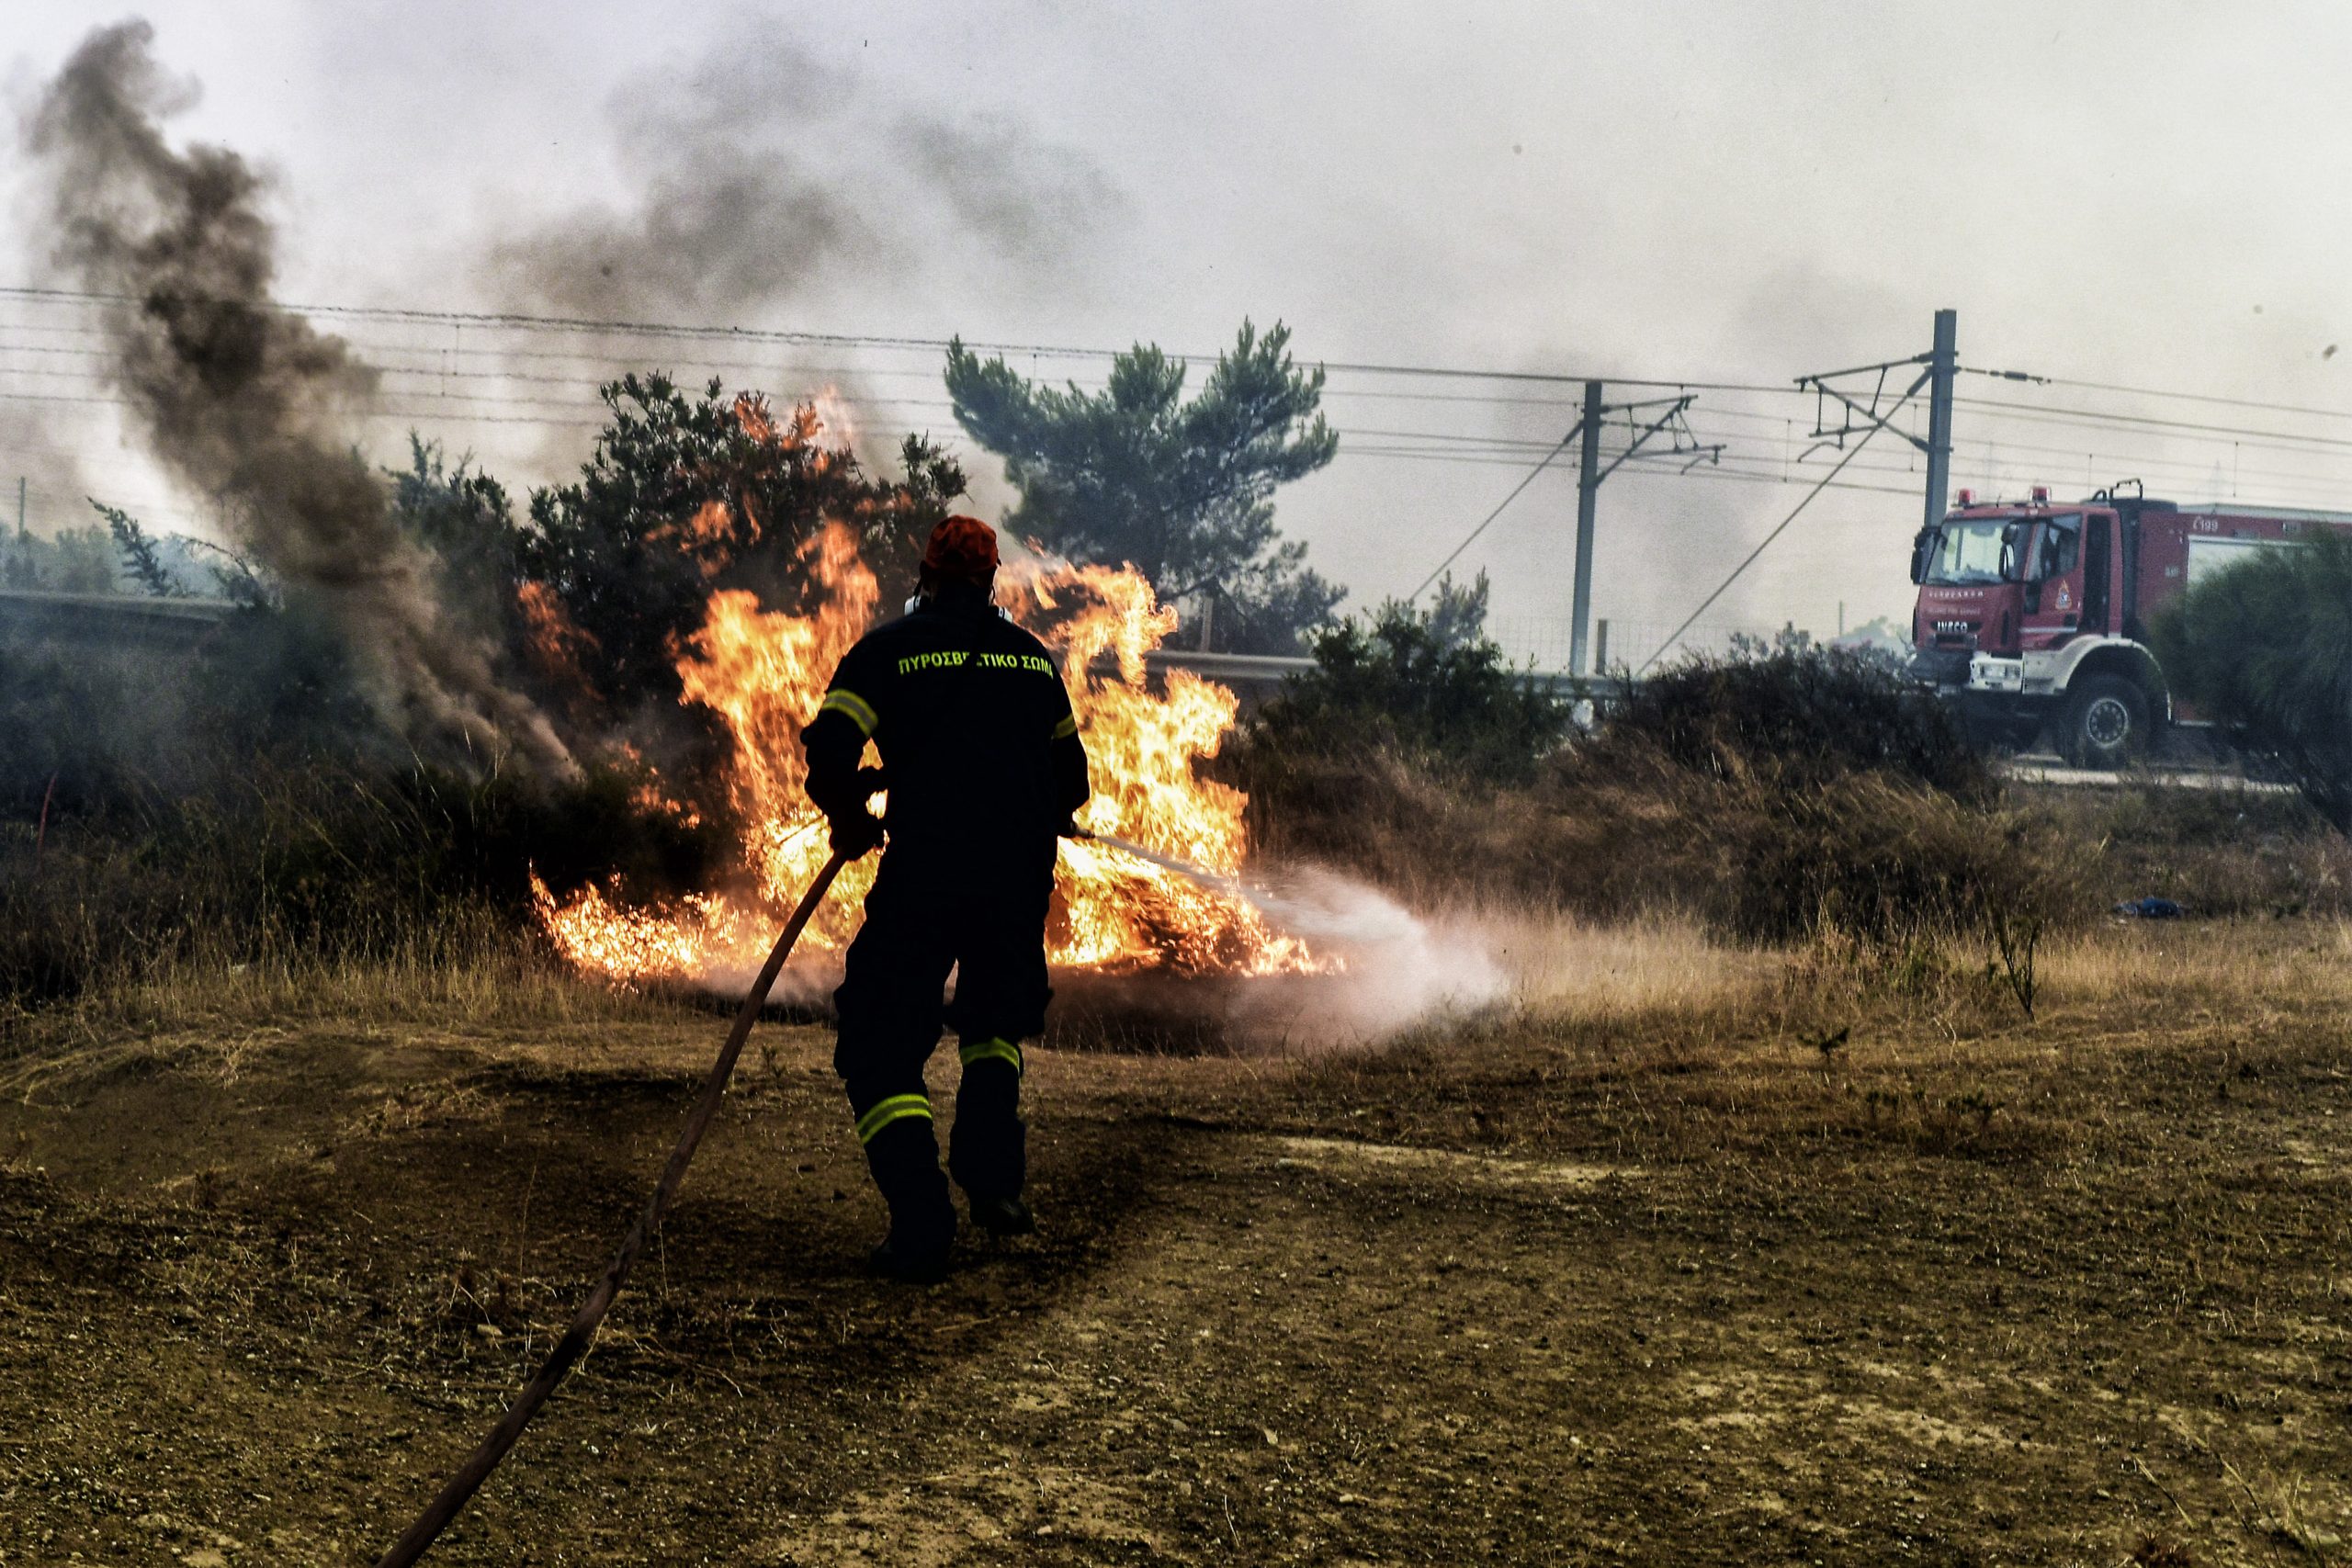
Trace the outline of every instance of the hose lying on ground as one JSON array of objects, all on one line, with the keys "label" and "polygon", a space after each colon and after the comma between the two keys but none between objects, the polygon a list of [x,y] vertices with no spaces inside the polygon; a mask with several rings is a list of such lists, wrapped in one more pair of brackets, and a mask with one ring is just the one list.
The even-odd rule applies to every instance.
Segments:
[{"label": "hose lying on ground", "polygon": [[792,948],[846,860],[837,852],[818,874],[792,915],[751,987],[654,1189],[606,1271],[537,1374],[415,1521],[377,1562],[376,1568],[404,1568],[417,1562],[505,1455],[575,1362],[584,1354],[633,1265],[659,1226],[717,1110],[740,1054]]}]

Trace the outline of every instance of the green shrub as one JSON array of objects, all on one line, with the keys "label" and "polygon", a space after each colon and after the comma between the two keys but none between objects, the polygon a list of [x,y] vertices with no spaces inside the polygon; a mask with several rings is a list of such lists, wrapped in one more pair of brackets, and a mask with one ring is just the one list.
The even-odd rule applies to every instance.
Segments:
[{"label": "green shrub", "polygon": [[1950,712],[1933,694],[1872,659],[1809,646],[1785,645],[1761,654],[1689,658],[1631,688],[1582,753],[1605,769],[1613,754],[1627,748],[1653,749],[1681,767],[1723,780],[1767,773],[1792,788],[1852,773],[1875,773],[1907,779],[1965,801],[1988,802],[1997,794],[1993,775]]},{"label": "green shrub", "polygon": [[1442,582],[1435,605],[1427,613],[1391,600],[1365,621],[1351,618],[1316,635],[1315,669],[1288,682],[1281,694],[1261,711],[1244,742],[1261,772],[1310,763],[1315,759],[1362,759],[1392,752],[1442,772],[1484,781],[1525,780],[1571,728],[1571,704],[1507,665],[1502,650],[1482,633],[1488,586],[1483,574],[1469,589]]},{"label": "green shrub", "polygon": [[2320,532],[2298,547],[2261,549],[2194,584],[2157,614],[2151,629],[2152,640],[2175,693],[2236,733],[2247,744],[2278,757],[2310,802],[2340,830],[2352,831],[2352,537]]}]

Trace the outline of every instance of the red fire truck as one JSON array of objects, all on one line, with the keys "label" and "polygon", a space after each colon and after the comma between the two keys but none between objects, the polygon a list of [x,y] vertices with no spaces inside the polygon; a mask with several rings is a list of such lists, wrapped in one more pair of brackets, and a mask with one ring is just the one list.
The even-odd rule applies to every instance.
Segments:
[{"label": "red fire truck", "polygon": [[1913,671],[1957,703],[1977,734],[2028,746],[2046,728],[2060,753],[2079,765],[2111,766],[2144,753],[2160,726],[2192,716],[2177,712],[2163,670],[2146,642],[2146,624],[2155,611],[2192,583],[2256,548],[2291,546],[2315,530],[2352,531],[2352,513],[2234,505],[2191,508],[2147,496],[2131,480],[2076,502],[2051,502],[2047,488],[2034,487],[2028,502],[1980,502],[1965,489],[1941,524],[1922,528],[1915,542],[1911,575],[1919,591],[1915,611]]}]

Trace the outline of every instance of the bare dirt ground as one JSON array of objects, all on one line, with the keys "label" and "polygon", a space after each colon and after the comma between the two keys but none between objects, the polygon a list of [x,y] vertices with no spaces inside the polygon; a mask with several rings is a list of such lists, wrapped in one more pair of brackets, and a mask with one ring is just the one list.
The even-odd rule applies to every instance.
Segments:
[{"label": "bare dirt ground", "polygon": [[[2335,930],[2285,922],[2119,931],[2049,966],[2041,1018],[1770,978],[1717,996],[1529,1009],[1371,1051],[1298,1061],[1037,1051],[1029,1080],[1040,1239],[969,1248],[946,1285],[899,1290],[859,1272],[879,1222],[817,1029],[763,1030],[669,1226],[585,1365],[435,1553],[447,1563],[2303,1563],[2346,1560],[2352,1528],[2352,1070]],[[13,1093],[0,1109],[0,1563],[357,1563],[373,1558],[525,1378],[638,1205],[724,1024],[684,1010],[552,1030],[281,1021],[101,1042],[76,1058],[0,1062]]]}]

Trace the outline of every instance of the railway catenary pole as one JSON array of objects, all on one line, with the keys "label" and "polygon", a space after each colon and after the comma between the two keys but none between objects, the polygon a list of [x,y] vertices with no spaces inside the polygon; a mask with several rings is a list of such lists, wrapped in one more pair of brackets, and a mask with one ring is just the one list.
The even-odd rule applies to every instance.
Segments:
[{"label": "railway catenary pole", "polygon": [[1581,676],[1589,672],[1587,637],[1589,615],[1600,429],[1603,416],[1603,382],[1590,379],[1584,384],[1580,425],[1581,434],[1573,585],[1569,673]]},{"label": "railway catenary pole", "polygon": [[[1645,457],[1680,461],[1685,469],[1718,459],[1724,445],[1699,443],[1684,416],[1697,396],[1690,392],[1611,405],[1602,402],[1603,382],[1587,380],[1577,423],[1562,436],[1497,505],[1475,525],[1405,599],[1409,604],[1430,588],[1474,541],[1575,442],[1580,446],[1577,526],[1574,555],[1570,675],[1590,674],[1586,666],[1596,498],[1599,488],[1621,465]],[[1604,467],[1600,462],[1601,423],[1611,414],[1624,414],[1627,443]],[[1668,438],[1666,448],[1650,448],[1651,440],[1662,434]]]},{"label": "railway catenary pole", "polygon": [[[1723,446],[1699,443],[1684,418],[1696,395],[1690,393],[1611,405],[1603,402],[1603,382],[1587,381],[1578,428],[1571,434],[1580,436],[1577,525],[1572,608],[1570,674],[1580,678],[1597,672],[1587,660],[1596,502],[1600,487],[1624,463],[1647,456],[1682,461],[1685,468],[1717,459]],[[1624,414],[1627,445],[1603,466],[1600,459],[1603,422],[1611,414]],[[1651,449],[1648,444],[1662,434],[1668,437],[1666,448]]]},{"label": "railway catenary pole", "polygon": [[[1956,310],[1946,309],[1935,312],[1933,348],[1907,358],[1797,378],[1796,387],[1816,393],[1816,420],[1809,446],[1798,461],[1831,446],[1844,455],[1781,521],[1734,569],[1642,665],[1636,675],[1653,665],[1811,503],[1875,434],[1890,429],[1928,458],[1923,502],[1926,522],[1931,526],[1941,522],[1948,499],[1953,382],[1956,370]],[[1924,389],[1930,397],[1929,435],[1925,440],[1894,423],[1895,416]],[[1915,366],[1921,369],[1899,394],[1890,386],[1889,377]],[[1868,394],[1832,384],[1866,376],[1877,378]],[[1839,424],[1831,428],[1826,418],[1833,403],[1839,414]]]},{"label": "railway catenary pole", "polygon": [[1929,368],[1929,429],[1926,450],[1927,468],[1924,501],[1924,524],[1930,527],[1941,522],[1950,499],[1949,478],[1951,450],[1952,396],[1956,365],[1956,310],[1945,309],[1935,311],[1933,339]]}]

